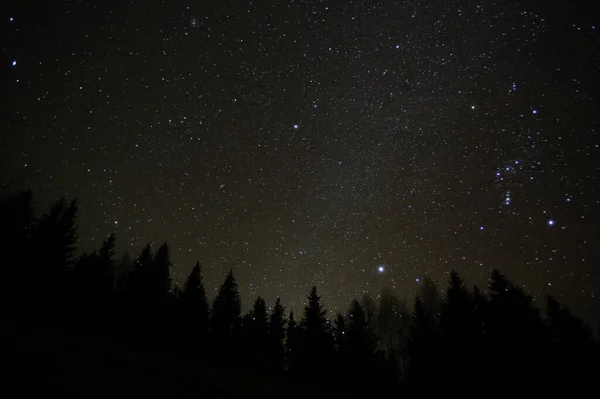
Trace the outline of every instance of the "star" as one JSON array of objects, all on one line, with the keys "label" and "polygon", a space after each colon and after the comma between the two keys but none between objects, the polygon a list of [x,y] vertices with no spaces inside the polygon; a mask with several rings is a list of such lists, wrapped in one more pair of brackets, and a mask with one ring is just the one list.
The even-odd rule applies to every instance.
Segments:
[{"label": "star", "polygon": [[381,266],[378,266],[378,271],[379,273],[383,273],[385,271],[385,267],[383,265],[379,265]]}]

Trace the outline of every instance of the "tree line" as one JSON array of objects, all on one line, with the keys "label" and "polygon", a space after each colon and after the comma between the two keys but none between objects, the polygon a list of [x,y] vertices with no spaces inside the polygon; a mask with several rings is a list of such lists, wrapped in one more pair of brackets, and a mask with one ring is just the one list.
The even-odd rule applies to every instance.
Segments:
[{"label": "tree line", "polygon": [[77,203],[62,198],[40,217],[36,217],[30,190],[13,196],[3,198],[0,207],[5,303],[9,303],[7,318],[43,325],[61,325],[73,331],[91,334],[137,346],[171,351],[181,356],[199,361],[249,369],[254,372],[296,381],[345,396],[362,396],[375,393],[436,391],[472,387],[491,389],[522,387],[552,390],[562,388],[591,387],[598,373],[599,347],[589,327],[551,296],[547,296],[544,313],[535,307],[531,296],[497,270],[492,270],[486,291],[467,287],[456,271],[450,271],[447,288],[442,295],[432,280],[424,279],[421,291],[410,305],[389,288],[384,288],[375,300],[369,295],[351,302],[346,313],[328,314],[315,286],[311,288],[301,313],[288,312],[279,298],[271,305],[258,296],[248,312],[242,312],[241,300],[233,271],[228,273],[213,300],[209,301],[204,285],[201,265],[196,263],[182,287],[172,284],[169,248],[166,242],[154,249],[149,243],[132,261],[127,254],[117,259],[114,234],[107,236],[97,250],[76,256],[77,234]]}]

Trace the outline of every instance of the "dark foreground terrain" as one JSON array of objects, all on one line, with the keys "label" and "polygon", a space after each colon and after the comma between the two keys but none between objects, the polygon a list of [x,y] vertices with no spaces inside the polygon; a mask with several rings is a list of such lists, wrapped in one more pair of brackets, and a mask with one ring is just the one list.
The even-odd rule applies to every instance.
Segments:
[{"label": "dark foreground terrain", "polygon": [[78,336],[66,331],[34,325],[11,322],[4,323],[4,340],[8,345],[2,356],[2,367],[6,375],[8,397],[31,397],[42,395],[46,397],[67,398],[148,397],[159,398],[272,398],[285,397],[289,398],[322,397],[311,390],[288,381],[254,374],[247,370],[202,365],[166,352],[137,349],[113,342],[103,342],[97,338]]}]

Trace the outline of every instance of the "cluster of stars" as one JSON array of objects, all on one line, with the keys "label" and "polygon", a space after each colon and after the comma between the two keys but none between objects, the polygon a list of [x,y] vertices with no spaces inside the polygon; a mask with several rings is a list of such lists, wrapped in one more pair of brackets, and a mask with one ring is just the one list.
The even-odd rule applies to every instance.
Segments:
[{"label": "cluster of stars", "polygon": [[593,240],[598,211],[596,180],[600,171],[596,127],[597,94],[593,90],[597,67],[593,61],[596,28],[555,4],[541,9],[529,1],[516,6],[501,2],[478,4],[461,0],[456,2],[385,1],[365,8],[364,3],[264,2],[182,5],[165,2],[134,2],[126,6],[106,1],[76,15],[52,9],[42,20],[15,13],[8,19],[1,93],[8,120],[2,130],[18,139],[8,158],[10,171],[46,203],[64,193],[77,197],[82,207],[80,241],[85,250],[95,249],[99,237],[116,230],[120,250],[136,254],[146,242],[170,242],[177,275],[183,278],[198,259],[202,263],[209,292],[214,292],[225,273],[233,267],[246,305],[258,294],[270,303],[279,295],[291,310],[300,307],[311,285],[316,284],[330,309],[343,309],[353,297],[376,293],[387,284],[409,300],[427,276],[444,285],[450,268],[457,268],[467,283],[485,287],[490,268],[499,268],[541,300],[546,292],[556,292],[588,310],[596,301],[592,265],[600,260]]}]

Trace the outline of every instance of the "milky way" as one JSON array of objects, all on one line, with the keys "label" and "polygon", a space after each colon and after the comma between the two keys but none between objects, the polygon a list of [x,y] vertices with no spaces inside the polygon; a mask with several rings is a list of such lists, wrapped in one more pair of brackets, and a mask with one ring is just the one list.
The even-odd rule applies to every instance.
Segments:
[{"label": "milky way", "polygon": [[270,304],[280,295],[288,309],[300,307],[311,285],[316,284],[329,308],[345,308],[352,298],[367,292],[375,297],[385,284],[410,299],[426,275],[445,285],[448,270],[455,267],[468,283],[484,288],[491,268],[499,268],[532,294],[540,307],[547,291],[558,296],[588,318],[600,307],[597,241],[599,153],[597,132],[599,44],[596,26],[598,14],[577,5],[562,6],[540,1],[222,1],[108,2],[56,1],[46,10],[33,2],[17,1],[2,16],[2,132],[8,139],[3,175],[21,179],[20,188],[31,187],[42,209],[59,195],[77,196],[80,204],[80,246],[93,249],[108,232],[116,231],[120,250],[136,254],[146,242],[170,244],[177,282],[200,260],[211,297],[229,269],[234,269],[246,308],[254,296],[263,295]]}]

